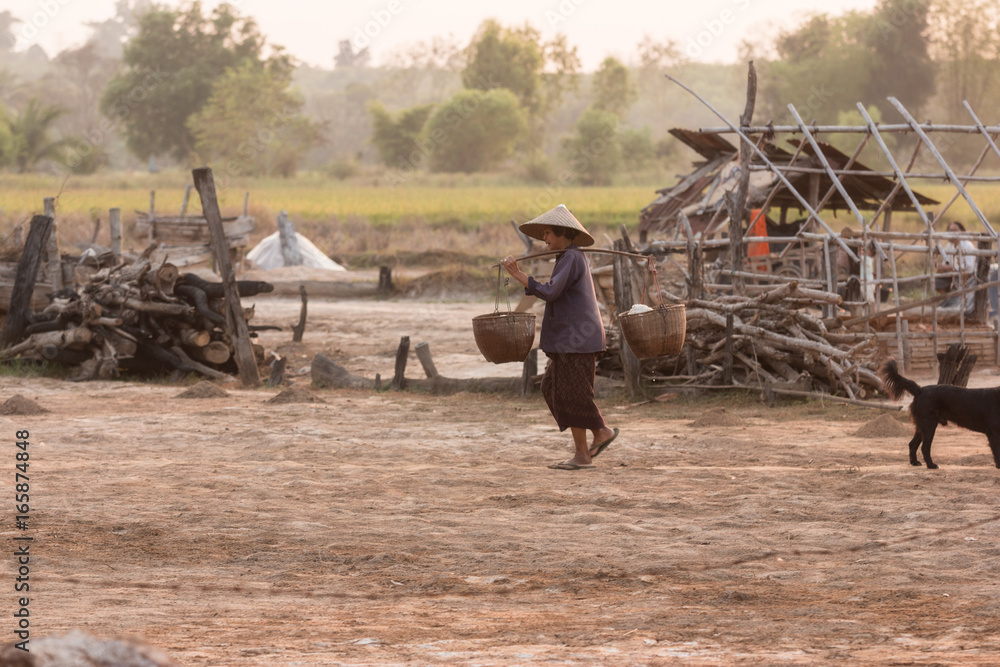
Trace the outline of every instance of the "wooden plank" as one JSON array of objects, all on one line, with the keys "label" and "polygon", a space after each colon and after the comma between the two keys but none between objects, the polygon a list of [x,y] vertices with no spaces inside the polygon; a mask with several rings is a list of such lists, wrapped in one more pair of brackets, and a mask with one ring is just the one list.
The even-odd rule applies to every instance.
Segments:
[{"label": "wooden plank", "polygon": [[[205,218],[200,216],[172,217],[159,217],[152,220],[145,214],[138,214],[136,225],[136,234],[149,236],[150,240],[170,245],[211,244],[211,235]],[[251,217],[240,216],[222,219],[224,231],[231,247],[241,247],[248,245],[250,233],[256,229],[255,220]]]},{"label": "wooden plank", "polygon": [[235,275],[229,254],[229,249],[219,210],[213,175],[209,167],[193,169],[194,184],[200,196],[203,210],[211,233],[217,271],[221,275],[225,300],[225,306],[227,326],[233,343],[236,363],[239,370],[241,379],[246,386],[255,388],[261,384],[255,356],[249,338],[247,326],[243,316],[243,311],[235,282]]},{"label": "wooden plank", "polygon": [[[614,255],[614,302],[615,312],[620,313],[627,312],[635,302],[632,292],[631,272],[629,268],[629,258],[622,255]],[[641,389],[639,376],[641,369],[640,362],[626,342],[620,346],[620,354],[624,375],[626,394],[630,397],[635,397],[641,395]],[[614,247],[619,250],[625,246],[624,241],[620,240],[614,241]]]}]

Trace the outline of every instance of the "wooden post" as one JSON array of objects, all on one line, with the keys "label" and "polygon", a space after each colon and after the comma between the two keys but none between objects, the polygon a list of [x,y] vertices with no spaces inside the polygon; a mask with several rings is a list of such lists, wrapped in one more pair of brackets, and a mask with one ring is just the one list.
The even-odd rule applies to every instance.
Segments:
[{"label": "wooden post", "polygon": [[[695,242],[690,222],[682,209],[678,214],[683,225],[686,236],[686,247],[688,258],[689,283],[688,298],[695,299],[704,299],[703,262],[704,257],[701,249]],[[648,261],[653,261],[652,257]]]},{"label": "wooden post", "polygon": [[286,211],[281,211],[277,219],[277,224],[280,244],[285,266],[298,266],[303,264],[303,259],[298,244],[294,226],[288,218]]},{"label": "wooden post", "polygon": [[255,357],[249,338],[248,331],[238,293],[227,240],[219,209],[212,170],[205,167],[192,170],[194,183],[201,199],[202,209],[210,230],[217,269],[222,278],[227,326],[234,346],[235,358],[242,382],[247,386],[254,388],[261,385]]},{"label": "wooden post", "polygon": [[626,226],[623,222],[620,226],[620,233],[625,244],[625,250],[630,253],[635,252],[634,248],[631,242]]},{"label": "wooden post", "polygon": [[151,244],[154,242],[155,234],[155,190],[151,190],[150,192],[148,218],[149,226],[147,243]]},{"label": "wooden post", "polygon": [[[823,252],[824,270],[826,275],[827,289],[830,293],[837,293],[836,286],[836,278],[831,257],[831,251],[829,238],[824,238],[823,243]],[[823,315],[828,318],[836,316],[836,307],[828,304],[823,306]]]},{"label": "wooden post", "polygon": [[54,221],[50,216],[34,215],[31,221],[29,231],[16,271],[10,304],[0,334],[0,350],[20,342],[27,324],[27,317],[31,307],[31,301],[43,252],[47,245],[49,237],[53,231]]},{"label": "wooden post", "polygon": [[[730,260],[731,269],[738,273],[743,271],[745,252],[743,240],[743,226],[746,210],[750,174],[749,167],[754,148],[741,141],[739,149],[740,159],[740,178],[735,193],[731,191],[725,196],[729,216]],[[747,93],[745,108],[740,117],[740,126],[745,127],[750,125],[754,113],[757,83],[756,73],[752,60],[748,67]],[[735,294],[743,294],[745,290],[743,278],[738,275],[732,275],[732,282]]]},{"label": "wooden post", "polygon": [[300,311],[300,316],[298,324],[292,326],[293,334],[293,342],[301,342],[303,337],[306,323],[307,309],[307,305],[308,301],[306,289],[304,284],[300,284],[299,291],[302,304]]},{"label": "wooden post", "polygon": [[534,376],[538,374],[538,348],[532,348],[529,353],[523,364],[522,373],[522,385],[521,392],[522,396],[531,396],[534,392]]},{"label": "wooden post", "polygon": [[435,378],[440,376],[433,362],[430,351],[428,342],[421,342],[416,345],[415,350],[416,355],[422,366],[427,378]]},{"label": "wooden post", "polygon": [[46,251],[48,256],[47,273],[49,274],[53,287],[53,291],[58,291],[64,288],[64,283],[62,273],[61,261],[55,217],[55,198],[51,197],[43,198],[43,215],[51,218],[53,222],[51,231],[46,246]]},{"label": "wooden post", "polygon": [[389,294],[393,289],[391,272],[391,268],[387,266],[381,266],[379,272],[379,280],[377,290],[379,294]]},{"label": "wooden post", "polygon": [[734,317],[733,313],[728,313],[726,319],[726,337],[724,346],[723,369],[723,384],[732,384],[733,370],[733,344],[734,322]]},{"label": "wooden post", "polygon": [[901,323],[903,346],[903,361],[904,372],[909,373],[911,370],[911,365],[912,355],[909,342],[908,320],[903,319]]},{"label": "wooden post", "polygon": [[[899,310],[900,304],[900,296],[899,292],[900,288],[895,257],[895,248],[891,239],[889,242],[889,250],[890,264],[893,276],[894,307]],[[895,319],[897,342],[897,350],[901,360],[904,356],[903,332],[901,324],[902,319],[901,312],[895,313]]]},{"label": "wooden post", "polygon": [[[615,306],[618,313],[628,312],[635,301],[632,293],[631,274],[628,263],[629,259],[622,255],[615,255],[613,280],[615,296]],[[629,347],[622,334],[621,338],[620,353],[623,369],[626,393],[630,397],[635,397],[641,394],[640,379],[640,363],[638,359]],[[625,245],[622,239],[614,241],[614,249],[621,251]]]},{"label": "wooden post", "polygon": [[192,190],[192,184],[186,185],[181,208],[180,212],[180,216],[183,217],[185,216],[187,211],[191,188]]},{"label": "wooden post", "polygon": [[122,250],[121,210],[117,207],[109,209],[110,245],[114,264],[118,264],[121,260]]},{"label": "wooden post", "polygon": [[[990,306],[989,301],[989,290],[980,290],[974,293],[973,300],[973,313],[970,318],[971,322],[987,324]],[[989,282],[990,258],[980,255],[977,259],[977,264],[974,284],[982,285]],[[992,246],[992,242],[988,240],[983,240],[978,242],[978,248],[981,250],[989,250]],[[969,298],[967,295],[963,300]]]},{"label": "wooden post", "polygon": [[269,378],[267,382],[267,386],[272,387],[278,386],[284,382],[285,373],[287,365],[287,356],[283,356],[274,360]]},{"label": "wooden post", "polygon": [[243,216],[247,216],[248,214],[249,191],[248,190],[245,194],[244,200],[243,211]]},{"label": "wooden post", "polygon": [[410,340],[409,336],[402,336],[396,355],[394,376],[390,386],[394,390],[402,390],[405,386],[405,368],[407,364]]}]

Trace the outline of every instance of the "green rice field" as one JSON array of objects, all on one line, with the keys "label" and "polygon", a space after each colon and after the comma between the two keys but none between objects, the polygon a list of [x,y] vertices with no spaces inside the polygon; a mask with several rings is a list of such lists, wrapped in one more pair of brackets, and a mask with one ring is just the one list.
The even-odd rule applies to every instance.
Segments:
[{"label": "green rice field", "polygon": [[[344,183],[318,174],[305,174],[293,179],[259,179],[217,184],[223,216],[241,213],[248,192],[248,212],[258,220],[257,239],[274,231],[277,214],[286,210],[299,229],[331,256],[446,249],[494,256],[521,249],[508,221],[522,222],[562,202],[603,242],[602,234],[617,237],[620,224],[633,231],[637,228],[640,210],[655,198],[657,186],[574,187],[506,184],[475,176],[389,187],[378,176],[358,177]],[[62,244],[90,241],[97,221],[106,220],[109,207],[121,207],[127,242],[138,211],[150,210],[150,191],[155,191],[155,210],[160,213],[179,213],[190,172],[175,170],[158,173],[109,173],[65,179],[50,175],[0,175],[0,234],[41,211],[44,197],[57,197],[58,233]],[[973,199],[994,226],[1000,226],[1000,185],[970,186]],[[977,229],[976,216],[961,196],[946,213],[946,218],[965,221],[970,230]],[[949,185],[920,186],[920,192],[946,203],[956,191]],[[895,214],[893,229],[917,231],[923,226],[915,214]],[[826,220],[833,230],[858,224],[850,212],[840,211]],[[188,212],[200,212],[200,198],[192,191]],[[106,226],[96,232],[99,244],[107,233]]]}]

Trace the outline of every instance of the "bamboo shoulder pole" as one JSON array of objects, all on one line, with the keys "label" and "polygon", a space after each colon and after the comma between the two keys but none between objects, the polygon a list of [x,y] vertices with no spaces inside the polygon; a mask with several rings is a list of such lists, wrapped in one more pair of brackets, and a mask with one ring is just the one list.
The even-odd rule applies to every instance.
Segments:
[{"label": "bamboo shoulder pole", "polygon": [[[618,255],[622,255],[642,260],[642,259],[649,260],[653,257],[647,254],[633,253],[623,251],[595,248],[578,248],[585,253],[598,253]],[[546,251],[520,257],[516,257],[517,261],[521,261],[560,254],[565,250],[559,250],[557,251]],[[491,264],[491,268],[498,268],[500,263]]]}]

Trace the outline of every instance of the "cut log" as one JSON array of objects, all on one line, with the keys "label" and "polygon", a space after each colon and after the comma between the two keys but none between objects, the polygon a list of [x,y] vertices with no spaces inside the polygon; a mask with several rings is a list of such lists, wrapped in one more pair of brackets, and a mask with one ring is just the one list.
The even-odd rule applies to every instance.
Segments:
[{"label": "cut log", "polygon": [[439,374],[434,364],[429,347],[428,342],[421,342],[416,345],[415,350],[416,355],[422,366],[425,373],[426,377],[431,378],[439,377]]},{"label": "cut log", "polygon": [[175,346],[170,349],[180,360],[186,368],[197,372],[208,377],[229,382],[234,381],[233,377],[209,367],[192,359],[178,346]]},{"label": "cut log", "polygon": [[93,338],[93,333],[88,327],[78,326],[68,330],[56,331],[33,334],[24,341],[5,350],[0,354],[0,358],[11,358],[23,352],[30,350],[35,350],[39,351],[46,347],[51,346],[60,348],[81,349],[90,344]]},{"label": "cut log", "polygon": [[306,323],[308,298],[306,289],[304,284],[299,284],[299,291],[302,305],[301,306],[299,320],[298,324],[292,326],[293,334],[293,342],[301,342],[303,337]]},{"label": "cut log", "polygon": [[154,283],[158,293],[162,295],[172,295],[176,283],[179,277],[179,271],[177,267],[170,263],[164,263],[156,270]]},{"label": "cut log", "polygon": [[182,326],[178,331],[178,337],[182,344],[188,347],[203,347],[207,345],[211,342],[211,332],[204,330],[199,330],[186,326]]},{"label": "cut log", "polygon": [[[453,379],[439,376],[431,379],[406,380],[406,389],[419,392],[447,395],[463,392],[482,393],[504,393],[519,394],[521,390],[521,377],[501,378],[485,378]],[[329,358],[318,353],[310,366],[313,386],[346,389],[376,389],[376,382],[353,374]]]},{"label": "cut log", "polygon": [[193,304],[195,312],[208,322],[217,326],[225,327],[225,318],[209,306],[208,298],[205,292],[199,287],[187,284],[177,284],[174,288],[175,292],[186,299]]},{"label": "cut log", "polygon": [[342,389],[374,389],[374,382],[361,377],[354,375],[325,355],[317,354],[312,361],[311,370],[312,384],[318,387],[328,387]]},{"label": "cut log", "polygon": [[188,353],[192,358],[202,362],[220,365],[228,361],[232,357],[230,348],[227,344],[220,341],[213,341],[204,346],[189,348]]},{"label": "cut log", "polygon": [[409,336],[402,336],[396,355],[395,370],[394,376],[390,386],[394,390],[401,390],[405,388],[405,372],[408,356],[410,340]]},{"label": "cut log", "polygon": [[[179,279],[179,283],[198,287],[210,298],[224,298],[222,283],[205,280],[195,274],[189,273],[183,273]],[[241,280],[235,282],[240,297],[254,296],[263,293],[268,293],[274,290],[273,284],[262,281],[253,281]]]}]

